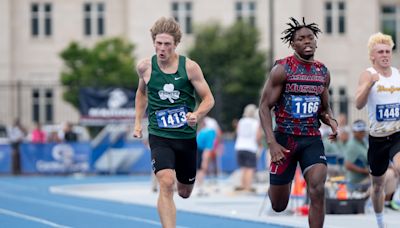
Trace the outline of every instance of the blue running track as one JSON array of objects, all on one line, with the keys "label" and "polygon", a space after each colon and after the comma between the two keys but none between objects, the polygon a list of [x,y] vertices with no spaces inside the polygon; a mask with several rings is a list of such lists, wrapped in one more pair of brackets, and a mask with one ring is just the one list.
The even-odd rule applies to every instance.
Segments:
[{"label": "blue running track", "polygon": [[[115,176],[100,176],[82,177],[78,178],[71,176],[22,176],[18,177],[4,176],[0,178],[0,228],[16,228],[67,227],[86,228],[90,227],[145,228],[161,227],[156,208],[145,206],[101,200],[83,198],[53,194],[48,191],[50,186],[77,184],[125,182],[142,181],[149,177]],[[222,217],[205,215],[180,211],[178,209],[177,216],[177,227],[182,228],[203,227],[212,228],[216,227],[239,228],[268,228],[287,227],[275,225]]]}]

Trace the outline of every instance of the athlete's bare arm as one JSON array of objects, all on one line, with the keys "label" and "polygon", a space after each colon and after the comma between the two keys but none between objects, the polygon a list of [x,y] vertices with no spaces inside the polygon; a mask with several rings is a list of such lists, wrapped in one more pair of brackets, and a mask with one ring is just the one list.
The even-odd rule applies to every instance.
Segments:
[{"label": "athlete's bare arm", "polygon": [[195,126],[200,118],[202,118],[211,110],[215,103],[214,98],[201,70],[200,66],[194,61],[187,58],[186,63],[186,68],[188,77],[190,81],[194,87],[197,93],[201,97],[201,101],[197,109],[193,113],[189,112],[187,115],[188,126]]},{"label": "athlete's bare arm", "polygon": [[362,174],[368,175],[369,173],[369,169],[367,168],[363,168],[359,166],[358,166],[353,163],[349,161],[345,161],[344,165],[347,170]]},{"label": "athlete's bare arm", "polygon": [[325,86],[324,84],[325,88],[321,96],[321,109],[319,119],[325,124],[331,127],[332,133],[327,137],[331,140],[333,140],[336,138],[337,134],[338,123],[337,122],[333,117],[333,113],[330,106],[329,101],[330,100],[329,95],[330,75],[329,71],[328,70]]},{"label": "athlete's bare arm", "polygon": [[356,95],[356,107],[357,109],[361,109],[366,105],[371,87],[375,84],[375,82],[379,80],[379,75],[377,74],[372,74],[368,71],[364,71],[360,76],[357,90]]},{"label": "athlete's bare arm", "polygon": [[275,65],[271,70],[269,78],[265,84],[262,92],[261,97],[259,108],[259,113],[260,117],[261,125],[264,131],[268,144],[270,148],[271,158],[271,162],[275,162],[278,165],[282,163],[285,157],[283,153],[290,151],[288,150],[277,143],[273,132],[272,125],[272,120],[271,111],[275,104],[278,102],[283,91],[286,79],[286,75],[284,67],[281,65]]},{"label": "athlete's bare arm", "polygon": [[145,59],[141,61],[137,65],[136,69],[138,74],[139,80],[138,87],[136,92],[135,103],[135,122],[134,137],[141,138],[142,136],[142,120],[144,116],[146,108],[147,108],[147,103],[146,82],[148,82],[149,81],[151,72],[151,60],[149,59]]}]

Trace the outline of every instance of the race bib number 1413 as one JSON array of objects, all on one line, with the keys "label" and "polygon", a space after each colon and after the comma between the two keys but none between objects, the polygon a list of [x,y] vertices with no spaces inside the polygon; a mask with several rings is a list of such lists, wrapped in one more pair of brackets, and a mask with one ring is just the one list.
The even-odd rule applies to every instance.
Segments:
[{"label": "race bib number 1413", "polygon": [[161,128],[178,128],[183,126],[187,124],[187,122],[186,115],[187,111],[186,107],[177,107],[179,108],[167,109],[161,110],[156,112],[156,116],[158,125]]}]

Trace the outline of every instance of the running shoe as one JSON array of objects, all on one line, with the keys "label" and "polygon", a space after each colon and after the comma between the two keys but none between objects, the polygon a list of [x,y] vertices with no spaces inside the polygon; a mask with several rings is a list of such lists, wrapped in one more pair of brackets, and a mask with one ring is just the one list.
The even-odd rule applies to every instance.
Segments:
[{"label": "running shoe", "polygon": [[396,211],[400,211],[400,207],[395,200],[391,200],[389,203],[385,204],[386,207]]}]

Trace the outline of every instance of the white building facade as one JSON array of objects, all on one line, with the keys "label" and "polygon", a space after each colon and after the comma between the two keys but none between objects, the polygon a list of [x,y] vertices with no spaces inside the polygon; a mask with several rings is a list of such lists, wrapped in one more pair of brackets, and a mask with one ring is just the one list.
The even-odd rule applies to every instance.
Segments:
[{"label": "white building facade", "polygon": [[102,39],[117,36],[123,37],[136,45],[134,56],[138,60],[154,53],[149,29],[160,16],[175,17],[181,25],[184,35],[178,51],[184,54],[193,43],[196,27],[212,22],[218,22],[225,26],[229,26],[237,20],[246,20],[260,30],[261,40],[259,48],[272,55],[271,60],[283,57],[292,53],[291,49],[280,41],[281,33],[285,28],[290,16],[299,19],[305,17],[307,23],[316,22],[323,32],[318,39],[316,58],[327,65],[331,73],[331,92],[334,102],[333,107],[336,114],[343,112],[349,114],[349,120],[366,116],[364,111],[356,111],[352,104],[360,73],[370,65],[367,47],[367,41],[370,35],[379,31],[393,35],[396,44],[393,57],[393,65],[400,68],[400,0],[211,0],[57,0],[0,0],[0,54],[0,123],[10,125],[15,118],[20,118],[23,123],[30,126],[37,121],[47,124],[67,121],[78,122],[80,113],[62,99],[62,88],[59,77],[64,65],[58,54],[73,40],[89,46]]}]

